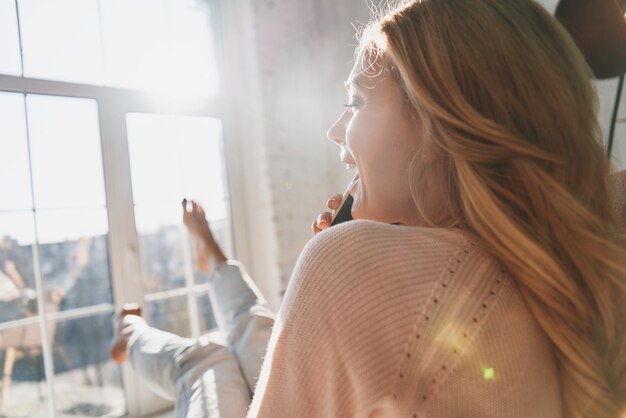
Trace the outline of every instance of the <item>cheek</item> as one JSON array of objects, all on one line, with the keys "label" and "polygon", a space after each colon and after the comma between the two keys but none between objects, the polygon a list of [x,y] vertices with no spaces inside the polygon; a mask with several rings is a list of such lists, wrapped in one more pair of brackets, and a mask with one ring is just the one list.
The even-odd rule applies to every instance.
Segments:
[{"label": "cheek", "polygon": [[404,172],[409,161],[417,151],[419,139],[416,135],[414,127],[410,127],[395,115],[382,111],[356,114],[346,129],[346,145],[358,163],[360,169],[366,172],[374,170],[379,171],[387,177],[391,176],[396,177],[400,172]]},{"label": "cheek", "polygon": [[358,152],[368,140],[367,131],[363,125],[359,122],[361,118],[357,115],[351,119],[346,128],[345,135],[345,143],[348,148],[356,158]]},{"label": "cheek", "polygon": [[[388,141],[389,135],[388,125],[378,112],[360,112],[355,115],[346,129],[346,145],[358,163],[369,165],[384,157],[388,151],[389,145]],[[367,167],[360,167],[364,169]]]}]

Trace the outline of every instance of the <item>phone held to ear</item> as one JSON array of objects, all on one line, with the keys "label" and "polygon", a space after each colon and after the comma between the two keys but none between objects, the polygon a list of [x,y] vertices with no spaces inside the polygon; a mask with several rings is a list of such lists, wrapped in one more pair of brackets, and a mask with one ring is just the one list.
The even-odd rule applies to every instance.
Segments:
[{"label": "phone held to ear", "polygon": [[350,194],[355,185],[359,178],[359,173],[357,172],[344,193],[340,204],[338,208],[333,211],[331,215],[331,226],[344,222],[348,221],[353,219],[351,215],[351,210],[353,202],[353,198]]}]

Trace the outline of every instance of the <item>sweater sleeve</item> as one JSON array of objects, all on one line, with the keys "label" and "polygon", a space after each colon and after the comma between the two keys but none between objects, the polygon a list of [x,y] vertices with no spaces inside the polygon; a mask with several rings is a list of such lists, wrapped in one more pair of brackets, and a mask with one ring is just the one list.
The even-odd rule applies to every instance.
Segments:
[{"label": "sweater sleeve", "polygon": [[270,339],[258,386],[249,413],[248,417],[335,417],[368,416],[376,410],[390,411],[392,391],[398,378],[396,369],[406,334],[400,333],[399,339],[389,338],[389,325],[376,307],[381,298],[395,297],[384,293],[384,285],[380,279],[384,264],[372,251],[371,245],[366,245],[368,237],[357,225],[340,225],[319,234],[309,242],[299,257]]}]

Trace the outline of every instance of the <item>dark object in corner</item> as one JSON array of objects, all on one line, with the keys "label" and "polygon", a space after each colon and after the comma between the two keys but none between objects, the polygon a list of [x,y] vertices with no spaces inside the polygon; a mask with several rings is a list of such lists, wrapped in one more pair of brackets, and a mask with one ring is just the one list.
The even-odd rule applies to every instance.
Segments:
[{"label": "dark object in corner", "polygon": [[580,49],[592,70],[596,78],[601,79],[617,77],[626,72],[626,21],[624,17],[624,11],[619,0],[561,0],[556,9],[555,16],[569,32]]}]

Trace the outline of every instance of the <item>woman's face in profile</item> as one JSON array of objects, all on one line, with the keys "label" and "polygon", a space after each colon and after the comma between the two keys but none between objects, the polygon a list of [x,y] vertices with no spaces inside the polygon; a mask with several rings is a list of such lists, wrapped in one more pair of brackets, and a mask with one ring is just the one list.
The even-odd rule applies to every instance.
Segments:
[{"label": "woman's face in profile", "polygon": [[341,160],[348,164],[355,164],[361,178],[351,193],[354,199],[352,214],[353,219],[368,219],[388,223],[399,222],[408,225],[417,225],[417,217],[408,182],[408,164],[418,149],[421,138],[421,126],[414,115],[402,91],[390,72],[382,69],[375,62],[365,71],[358,62],[346,82],[348,101],[345,110],[337,121],[328,131],[328,138],[341,147]]}]

